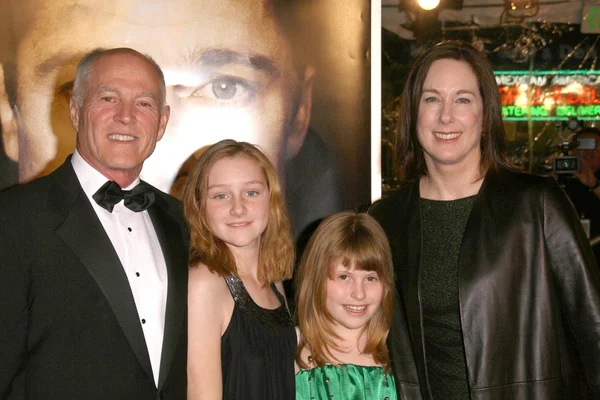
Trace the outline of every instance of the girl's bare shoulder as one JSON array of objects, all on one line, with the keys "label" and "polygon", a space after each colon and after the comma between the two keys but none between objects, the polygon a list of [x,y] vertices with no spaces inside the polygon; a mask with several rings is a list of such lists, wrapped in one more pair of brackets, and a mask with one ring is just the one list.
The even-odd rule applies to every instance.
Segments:
[{"label": "girl's bare shoulder", "polygon": [[213,296],[219,296],[229,293],[227,286],[223,277],[211,271],[205,264],[200,263],[189,268],[188,279],[188,289],[190,293],[197,293],[203,297],[209,298]]}]

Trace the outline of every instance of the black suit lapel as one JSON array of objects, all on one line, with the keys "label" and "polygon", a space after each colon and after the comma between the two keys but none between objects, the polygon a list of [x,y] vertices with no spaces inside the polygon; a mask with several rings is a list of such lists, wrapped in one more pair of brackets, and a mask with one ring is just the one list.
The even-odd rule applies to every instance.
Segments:
[{"label": "black suit lapel", "polygon": [[402,217],[400,221],[404,221],[408,225],[408,229],[402,228],[409,234],[404,239],[407,243],[405,247],[407,254],[403,260],[408,260],[403,268],[404,274],[397,277],[399,284],[404,286],[403,292],[408,294],[410,301],[417,301],[408,305],[411,307],[419,308],[420,264],[422,240],[421,237],[421,221],[419,181],[417,180],[412,187],[407,204],[406,209],[402,210]]},{"label": "black suit lapel", "polygon": [[395,285],[398,290],[390,331],[387,341],[392,358],[394,372],[399,398],[408,393],[413,393],[418,390],[419,386],[424,398],[429,398],[429,394],[426,376],[421,324],[421,308],[419,288],[420,276],[421,241],[421,221],[419,180],[408,185],[379,204],[375,203],[372,213],[381,224],[387,234],[390,244],[395,272]]},{"label": "black suit lapel", "polygon": [[153,374],[146,344],[134,300],[127,277],[114,248],[95,213],[88,199],[79,184],[70,163],[70,158],[55,174],[59,185],[67,190],[57,197],[57,202],[60,206],[65,217],[62,223],[57,227],[56,232],[75,254],[91,275],[104,294],[131,347],[143,368],[152,380]]},{"label": "black suit lapel", "polygon": [[[408,235],[406,248],[407,255],[404,259],[406,263],[404,275],[398,277],[400,285],[403,285],[403,292],[406,293],[405,304],[407,312],[408,324],[411,338],[414,344],[413,349],[415,359],[424,361],[425,357],[423,343],[423,334],[421,322],[422,314],[420,292],[420,267],[422,241],[421,234],[422,228],[421,224],[420,197],[419,179],[412,186],[406,209],[403,210],[403,218],[400,220],[408,222],[408,228],[403,231]],[[429,389],[424,363],[418,362],[416,364],[422,391],[424,395],[424,399],[428,397]]]},{"label": "black suit lapel", "polygon": [[168,289],[163,342],[158,387],[160,388],[168,375],[182,333],[181,329],[187,329],[184,323],[187,311],[185,306],[187,290],[187,251],[182,241],[182,228],[168,213],[168,204],[157,194],[156,203],[148,210],[161,247],[168,273]]}]

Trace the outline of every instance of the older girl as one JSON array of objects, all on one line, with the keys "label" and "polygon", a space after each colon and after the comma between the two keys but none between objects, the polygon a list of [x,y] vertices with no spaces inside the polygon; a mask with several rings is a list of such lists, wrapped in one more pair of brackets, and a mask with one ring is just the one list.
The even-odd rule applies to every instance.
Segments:
[{"label": "older girl", "polygon": [[294,329],[286,304],[281,280],[291,277],[294,252],[276,169],[263,152],[251,144],[226,139],[207,148],[197,160],[184,192],[184,212],[190,226],[191,240],[188,305],[188,399],[236,399],[277,400],[294,398],[294,359],[296,340]]}]

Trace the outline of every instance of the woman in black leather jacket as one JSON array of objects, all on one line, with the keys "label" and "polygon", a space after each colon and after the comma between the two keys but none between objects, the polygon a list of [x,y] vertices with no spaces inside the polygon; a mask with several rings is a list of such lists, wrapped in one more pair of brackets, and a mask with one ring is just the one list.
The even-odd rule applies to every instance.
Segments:
[{"label": "woman in black leather jacket", "polygon": [[500,98],[491,67],[482,54],[465,42],[441,42],[418,57],[409,73],[401,103],[400,125],[397,131],[399,161],[410,183],[397,192],[376,203],[369,212],[380,222],[390,239],[399,295],[389,342],[400,399],[573,399],[600,398],[600,275],[587,239],[571,204],[553,179],[525,174],[511,170],[503,155],[505,134],[501,117]]}]

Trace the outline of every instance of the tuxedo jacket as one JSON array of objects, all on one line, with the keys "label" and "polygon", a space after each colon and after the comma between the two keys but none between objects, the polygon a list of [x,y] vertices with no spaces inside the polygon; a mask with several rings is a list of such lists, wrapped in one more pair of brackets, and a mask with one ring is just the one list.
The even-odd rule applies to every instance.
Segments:
[{"label": "tuxedo jacket", "polygon": [[186,395],[188,235],[178,201],[156,189],[156,201],[148,210],[162,249],[168,273],[168,290],[163,343],[158,388],[155,383],[143,332],[127,277],[109,238],[78,181],[69,158],[62,166],[50,175],[0,194],[0,399],[127,399],[184,399]]}]

